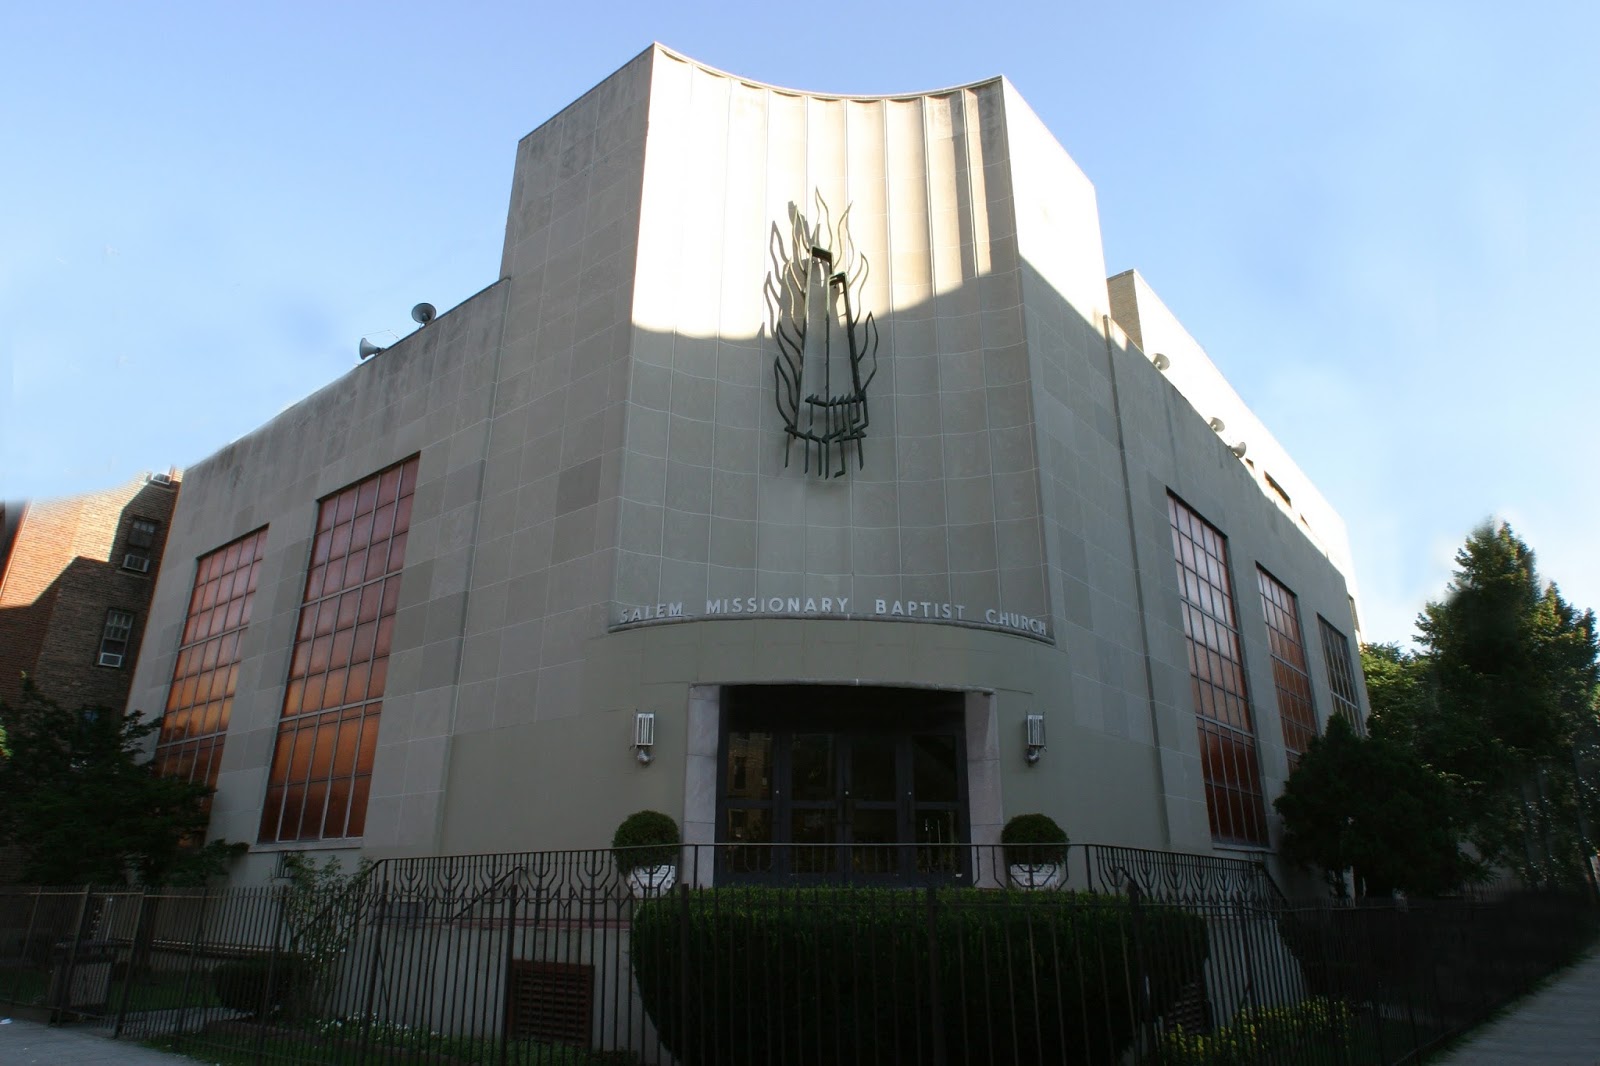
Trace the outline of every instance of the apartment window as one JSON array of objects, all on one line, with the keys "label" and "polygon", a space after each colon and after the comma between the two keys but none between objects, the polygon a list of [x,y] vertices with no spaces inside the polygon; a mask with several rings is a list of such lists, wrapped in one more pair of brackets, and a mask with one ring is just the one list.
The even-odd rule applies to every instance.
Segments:
[{"label": "apartment window", "polygon": [[1281,726],[1291,772],[1318,731],[1301,629],[1298,619],[1297,596],[1264,570],[1258,567],[1258,578],[1266,624]]},{"label": "apartment window", "polygon": [[155,753],[157,773],[215,786],[238,679],[242,634],[250,622],[267,531],[264,527],[199,558]]},{"label": "apartment window", "polygon": [[1334,712],[1345,717],[1356,732],[1364,735],[1365,728],[1360,709],[1360,703],[1349,643],[1345,635],[1319,615],[1318,619],[1324,657],[1329,676]]},{"label": "apartment window", "polygon": [[1215,841],[1264,846],[1268,841],[1255,735],[1245,678],[1240,639],[1228,570],[1226,538],[1179,499],[1169,495],[1169,512],[1182,601],[1182,613],[1198,727],[1209,821]]},{"label": "apartment window", "polygon": [[106,614],[98,656],[97,665],[116,668],[122,668],[128,652],[134,618],[132,613],[111,608]]},{"label": "apartment window", "polygon": [[132,518],[125,538],[126,549],[122,562],[122,568],[142,572],[148,572],[159,524],[151,520],[142,518]]},{"label": "apartment window", "polygon": [[418,465],[415,457],[321,500],[260,829],[262,842],[292,841],[360,837],[363,830]]}]

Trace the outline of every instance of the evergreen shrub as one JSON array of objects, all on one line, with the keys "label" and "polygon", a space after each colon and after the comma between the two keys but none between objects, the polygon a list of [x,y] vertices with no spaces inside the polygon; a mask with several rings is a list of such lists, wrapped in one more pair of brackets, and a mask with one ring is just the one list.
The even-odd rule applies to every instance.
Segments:
[{"label": "evergreen shrub", "polygon": [[1039,812],[1014,816],[1002,828],[1001,839],[1007,864],[1036,866],[1064,862],[1069,839],[1066,831],[1050,817]]},{"label": "evergreen shrub", "polygon": [[654,810],[643,810],[630,815],[620,823],[613,837],[612,847],[621,853],[617,856],[619,867],[625,872],[638,868],[677,864],[681,842],[678,826],[670,816]]},{"label": "evergreen shrub", "polygon": [[306,960],[298,955],[282,954],[274,958],[249,958],[224,962],[212,969],[211,980],[217,999],[224,1007],[251,1014],[261,1014],[264,1005],[267,1015],[275,1013],[288,1003],[312,970]]},{"label": "evergreen shrub", "polygon": [[942,1039],[949,1062],[1116,1062],[1133,1038],[1141,958],[1154,1012],[1164,1012],[1201,973],[1208,951],[1204,920],[1173,907],[1140,903],[1137,927],[1127,898],[1074,893],[952,889],[924,891],[838,887],[797,890],[731,886],[641,902],[633,914],[631,950],[640,993],[661,1038],[679,1061],[718,1066],[764,1061],[781,1050],[793,1060],[850,1064],[930,1062],[934,1039]]}]

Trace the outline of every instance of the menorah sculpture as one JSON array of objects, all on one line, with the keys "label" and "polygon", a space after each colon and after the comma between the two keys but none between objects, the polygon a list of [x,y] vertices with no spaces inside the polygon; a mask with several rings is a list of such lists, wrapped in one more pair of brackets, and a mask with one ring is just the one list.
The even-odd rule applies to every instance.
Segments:
[{"label": "menorah sculpture", "polygon": [[[876,374],[879,333],[871,312],[863,318],[856,299],[868,274],[868,259],[857,253],[848,228],[848,206],[833,228],[828,207],[818,192],[816,225],[811,225],[795,203],[789,205],[790,233],[787,243],[777,224],[773,224],[769,250],[774,267],[763,286],[778,351],[774,364],[776,406],[785,424],[785,467],[796,440],[803,446],[804,469],[810,473],[814,454],[817,472],[824,478],[845,475],[852,448],[860,468],[864,465],[863,442],[870,420],[866,389]],[[838,333],[846,363],[835,376],[834,337]]]}]

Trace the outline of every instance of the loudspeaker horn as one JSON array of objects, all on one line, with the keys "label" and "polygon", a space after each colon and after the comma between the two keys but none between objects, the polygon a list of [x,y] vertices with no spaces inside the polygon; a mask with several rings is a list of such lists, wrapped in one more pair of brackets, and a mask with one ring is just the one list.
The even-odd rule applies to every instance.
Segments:
[{"label": "loudspeaker horn", "polygon": [[413,320],[425,326],[435,318],[437,313],[435,308],[431,303],[423,302],[414,306],[410,314]]},{"label": "loudspeaker horn", "polygon": [[374,344],[365,338],[361,338],[358,348],[360,358],[364,360],[385,350],[385,349]]}]

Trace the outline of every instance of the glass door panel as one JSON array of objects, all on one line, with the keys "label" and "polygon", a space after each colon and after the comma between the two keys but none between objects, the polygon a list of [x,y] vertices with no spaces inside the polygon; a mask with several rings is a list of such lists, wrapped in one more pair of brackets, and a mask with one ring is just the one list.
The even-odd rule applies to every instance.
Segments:
[{"label": "glass door panel", "polygon": [[792,873],[807,875],[832,874],[837,868],[838,821],[842,797],[837,735],[830,733],[796,733],[789,739],[789,809],[788,842],[793,845],[790,858]]},{"label": "glass door panel", "polygon": [[911,739],[915,799],[920,803],[933,802],[958,802],[959,795],[956,736],[949,734],[915,734]]},{"label": "glass door panel", "polygon": [[743,874],[771,871],[772,850],[769,846],[772,842],[772,825],[769,811],[763,809],[731,808],[726,811],[725,844],[722,849],[722,859],[732,871]]},{"label": "glass door panel", "polygon": [[848,827],[852,846],[850,870],[855,875],[871,878],[898,875],[901,865],[899,848],[881,846],[901,844],[899,829],[899,813],[894,807],[865,809],[857,807]]},{"label": "glass door panel", "polygon": [[915,864],[917,873],[925,875],[936,874],[953,876],[961,870],[961,854],[958,815],[954,810],[918,807],[914,816],[914,830],[917,844]]},{"label": "glass door panel", "polygon": [[771,797],[771,776],[773,756],[773,737],[772,733],[739,732],[729,734],[727,743],[728,771],[726,794],[730,802],[768,801]]},{"label": "glass door panel", "polygon": [[917,844],[915,864],[918,873],[952,875],[960,870],[963,859],[961,849],[955,846],[960,840],[961,790],[958,741],[954,733],[917,733],[910,738],[912,773],[913,809],[912,813],[913,831]]},{"label": "glass door panel", "polygon": [[897,738],[889,735],[868,735],[849,737],[850,758],[848,791],[850,798],[858,802],[879,803],[895,803],[901,790],[897,762]]},{"label": "glass door panel", "polygon": [[802,810],[798,806],[791,812],[790,829],[790,843],[796,845],[791,849],[790,868],[793,873],[801,875],[832,874],[837,868],[837,842],[835,809],[813,806]]},{"label": "glass door panel", "polygon": [[838,799],[838,771],[835,747],[836,735],[825,733],[793,734],[791,750],[791,798],[796,804],[814,802],[835,803]]},{"label": "glass door panel", "polygon": [[907,793],[902,754],[905,738],[890,734],[863,733],[842,737],[845,749],[843,804],[844,829],[850,849],[848,869],[855,875],[870,877],[894,876],[903,872],[899,849],[886,846],[903,843],[902,829],[903,797]]},{"label": "glass door panel", "polygon": [[743,874],[770,872],[773,855],[770,845],[773,841],[773,771],[776,746],[774,734],[768,732],[740,731],[727,734],[723,803],[724,813],[721,839],[725,841],[722,859],[730,870]]}]

